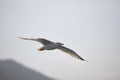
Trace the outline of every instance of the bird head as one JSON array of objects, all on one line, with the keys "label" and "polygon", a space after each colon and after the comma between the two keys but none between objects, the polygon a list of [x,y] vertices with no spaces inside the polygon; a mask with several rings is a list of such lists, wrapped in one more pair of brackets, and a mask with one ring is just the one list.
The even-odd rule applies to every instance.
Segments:
[{"label": "bird head", "polygon": [[57,42],[57,44],[61,45],[65,45],[63,43],[59,42]]}]

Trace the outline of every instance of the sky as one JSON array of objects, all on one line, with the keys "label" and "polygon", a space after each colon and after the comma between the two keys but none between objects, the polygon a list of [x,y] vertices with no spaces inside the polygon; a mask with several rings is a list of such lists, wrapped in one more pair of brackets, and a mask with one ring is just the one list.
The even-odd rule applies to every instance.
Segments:
[{"label": "sky", "polygon": [[[0,60],[4,60],[11,59],[16,61],[30,68],[43,73],[49,76],[59,80],[120,80],[120,24],[120,0],[0,0]],[[43,45],[37,42],[27,41],[22,40],[17,37],[40,38],[44,38],[56,42],[62,42],[67,47],[74,50],[78,54],[88,61],[88,62],[81,61],[70,56],[61,51],[57,50],[49,51],[38,51],[37,49],[43,46]]]}]

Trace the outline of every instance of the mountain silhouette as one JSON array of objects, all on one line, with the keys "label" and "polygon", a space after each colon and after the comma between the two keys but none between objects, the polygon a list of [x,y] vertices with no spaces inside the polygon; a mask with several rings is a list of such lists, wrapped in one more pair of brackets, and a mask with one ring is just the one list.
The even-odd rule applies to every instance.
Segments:
[{"label": "mountain silhouette", "polygon": [[26,67],[21,64],[16,62],[17,61],[11,60],[0,60],[0,80],[56,80],[51,78],[50,78],[46,76],[41,73],[35,71]]}]

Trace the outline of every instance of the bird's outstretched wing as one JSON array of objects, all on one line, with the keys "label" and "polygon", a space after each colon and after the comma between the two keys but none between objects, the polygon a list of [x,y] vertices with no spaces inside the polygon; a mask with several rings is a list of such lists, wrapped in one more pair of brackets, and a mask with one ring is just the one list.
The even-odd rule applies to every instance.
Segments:
[{"label": "bird's outstretched wing", "polygon": [[43,44],[44,45],[46,45],[50,43],[54,43],[53,42],[43,38],[39,38],[35,39],[31,38],[26,38],[18,37],[21,39],[28,40],[37,41]]},{"label": "bird's outstretched wing", "polygon": [[72,56],[81,60],[85,61],[86,60],[81,57],[75,52],[74,51],[63,46],[59,46],[61,47],[57,48],[67,53]]},{"label": "bird's outstretched wing", "polygon": [[43,38],[38,38],[38,42],[40,42],[44,45],[46,45],[54,42],[51,41]]}]

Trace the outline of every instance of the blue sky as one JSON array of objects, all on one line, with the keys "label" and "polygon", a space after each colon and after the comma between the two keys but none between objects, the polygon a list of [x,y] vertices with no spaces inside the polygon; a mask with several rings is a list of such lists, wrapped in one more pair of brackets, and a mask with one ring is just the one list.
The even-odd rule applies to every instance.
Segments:
[{"label": "blue sky", "polygon": [[[0,43],[0,59],[3,60],[8,59],[12,59],[21,63],[26,66],[43,73],[51,77],[62,80],[81,80],[79,79],[88,80],[120,80],[120,62],[119,64],[120,58],[120,21],[120,0],[109,0],[111,1],[103,0],[99,1],[89,0],[83,1],[85,0],[69,0],[71,1],[65,0],[28,0],[0,0],[0,34],[1,38]],[[36,42],[34,42],[21,40],[17,37],[23,37],[36,38],[40,37],[48,39],[52,41],[64,43],[66,47],[70,48],[77,52],[81,56],[90,62],[85,62],[77,60],[66,54],[58,50],[50,51],[39,52],[37,49],[43,45]]]}]

